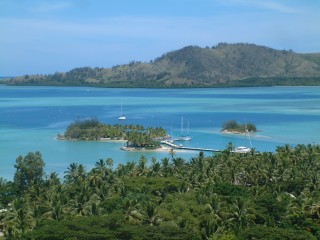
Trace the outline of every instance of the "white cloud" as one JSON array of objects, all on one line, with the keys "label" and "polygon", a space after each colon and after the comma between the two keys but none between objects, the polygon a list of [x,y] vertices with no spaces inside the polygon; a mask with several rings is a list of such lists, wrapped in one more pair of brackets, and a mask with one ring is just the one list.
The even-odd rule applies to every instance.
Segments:
[{"label": "white cloud", "polygon": [[298,12],[298,10],[294,8],[293,7],[278,3],[279,2],[267,1],[257,1],[254,3],[258,6],[272,10],[274,10],[280,12],[287,13],[291,13]]},{"label": "white cloud", "polygon": [[30,12],[35,13],[45,13],[62,10],[72,7],[74,5],[70,2],[53,2],[55,3],[49,2],[41,2],[40,4],[33,7],[29,9]]},{"label": "white cloud", "polygon": [[291,6],[287,5],[283,3],[278,2],[269,0],[225,0],[221,2],[223,3],[227,3],[228,5],[241,6],[251,7],[255,7],[263,9],[271,10],[284,13],[293,13],[298,12],[298,9],[295,8]]}]

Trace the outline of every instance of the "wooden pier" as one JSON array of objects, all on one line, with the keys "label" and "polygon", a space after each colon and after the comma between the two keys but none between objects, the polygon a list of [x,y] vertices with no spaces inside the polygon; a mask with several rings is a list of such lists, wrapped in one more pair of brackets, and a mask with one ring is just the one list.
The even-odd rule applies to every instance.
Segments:
[{"label": "wooden pier", "polygon": [[189,147],[180,146],[173,143],[169,141],[161,141],[161,143],[171,147],[175,149],[189,150],[200,151],[218,152],[221,152],[221,150],[207,148],[203,148]]}]

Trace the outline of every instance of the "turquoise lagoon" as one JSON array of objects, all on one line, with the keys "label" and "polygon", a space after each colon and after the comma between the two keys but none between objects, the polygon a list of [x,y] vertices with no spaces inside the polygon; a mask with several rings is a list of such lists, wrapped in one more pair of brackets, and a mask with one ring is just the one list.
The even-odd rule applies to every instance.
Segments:
[{"label": "turquoise lagoon", "polygon": [[[320,87],[278,87],[203,89],[118,89],[79,87],[12,87],[0,85],[0,176],[10,180],[13,178],[15,159],[20,155],[25,155],[29,152],[40,151],[46,163],[46,173],[55,171],[62,177],[69,164],[75,162],[84,164],[90,170],[99,159],[113,158],[115,164],[137,161],[143,155],[151,161],[152,156],[159,160],[169,156],[169,152],[128,152],[119,150],[124,144],[120,142],[90,142],[60,141],[56,140],[56,135],[63,132],[70,123],[77,119],[95,117],[103,122],[111,124],[141,124],[145,126],[160,126],[164,128],[175,136],[180,136],[181,120],[183,116],[185,132],[188,122],[190,134],[193,139],[183,144],[187,146],[224,149],[230,141],[237,146],[250,146],[249,139],[244,136],[221,134],[220,130],[223,122],[230,120],[254,123],[260,131],[255,135],[251,137],[252,146],[258,151],[275,151],[276,147],[286,144],[294,145],[299,144],[320,144]],[[194,151],[175,152],[177,156],[189,159],[199,153]],[[127,117],[126,122],[119,122],[121,100],[123,104],[123,111]],[[214,154],[206,151],[205,155]]]}]

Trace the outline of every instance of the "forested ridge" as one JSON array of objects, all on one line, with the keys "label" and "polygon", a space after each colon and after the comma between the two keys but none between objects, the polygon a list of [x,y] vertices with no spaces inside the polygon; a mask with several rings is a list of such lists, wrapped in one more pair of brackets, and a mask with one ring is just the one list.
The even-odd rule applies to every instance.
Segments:
[{"label": "forested ridge", "polygon": [[16,159],[14,180],[10,181],[0,178],[0,223],[6,234],[6,239],[113,239],[280,239],[320,239],[320,183],[319,179],[320,161],[320,145],[298,145],[294,147],[287,145],[278,147],[274,153],[269,152],[241,154],[229,152],[232,147],[231,142],[225,151],[212,156],[207,156],[202,152],[188,160],[176,156],[174,151],[168,152],[168,157],[158,160],[154,158],[148,159],[142,156],[138,162],[130,162],[115,166],[111,158],[98,160],[93,169],[87,169],[81,164],[71,163],[61,179],[55,172],[46,174],[44,170],[45,163],[40,152],[31,152],[24,156],[20,156]]},{"label": "forested ridge", "polygon": [[287,86],[320,85],[320,53],[316,53],[304,54],[296,53],[291,50],[277,50],[263,46],[242,43],[234,44],[220,43],[214,46],[202,48],[197,46],[188,46],[181,49],[169,52],[149,62],[132,61],[127,64],[114,66],[110,68],[103,68],[81,67],[73,69],[67,72],[57,72],[53,74],[45,75],[27,75],[8,79],[5,81],[7,85],[38,85],[61,86],[85,86],[108,87],[144,87],[149,88],[158,87],[221,87],[244,86]]}]

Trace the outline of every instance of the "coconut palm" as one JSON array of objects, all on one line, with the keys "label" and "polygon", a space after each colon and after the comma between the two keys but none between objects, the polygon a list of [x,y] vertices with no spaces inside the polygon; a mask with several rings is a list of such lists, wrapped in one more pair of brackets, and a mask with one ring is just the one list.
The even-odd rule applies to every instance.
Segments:
[{"label": "coconut palm", "polygon": [[103,159],[99,159],[99,161],[95,163],[95,167],[94,170],[95,168],[97,172],[99,172],[102,177],[106,169],[106,164],[104,160]]},{"label": "coconut palm", "polygon": [[152,163],[150,171],[148,175],[149,176],[163,176],[161,170],[161,164],[156,160],[157,159],[153,157],[152,159]]},{"label": "coconut palm", "polygon": [[80,188],[78,193],[74,195],[74,197],[69,201],[68,206],[70,213],[76,215],[82,216],[86,216],[90,214],[90,207],[91,207],[89,202],[91,193],[87,185],[83,184]]},{"label": "coconut palm", "polygon": [[203,239],[207,240],[212,239],[213,234],[216,233],[219,227],[219,226],[215,219],[209,217],[202,222],[201,227],[201,231],[202,239]]},{"label": "coconut palm", "polygon": [[3,220],[3,222],[7,225],[8,237],[14,239],[19,239],[21,235],[28,231],[30,231],[34,226],[34,222],[32,218],[31,212],[26,198],[24,198],[20,197],[20,198],[15,199],[13,203],[12,208],[9,212],[7,212]]},{"label": "coconut palm", "polygon": [[138,163],[136,170],[136,175],[139,176],[144,176],[148,174],[149,170],[147,166],[147,158],[145,156],[141,156]]},{"label": "coconut palm", "polygon": [[173,172],[172,171],[172,167],[170,163],[170,159],[166,157],[162,159],[161,160],[161,164],[163,175],[163,176],[168,177],[168,176],[172,176]]},{"label": "coconut palm", "polygon": [[220,198],[219,198],[217,194],[213,194],[210,198],[208,203],[205,206],[205,210],[207,214],[209,214],[211,219],[216,220],[214,221],[221,224],[224,218],[224,213],[223,211],[224,205]]},{"label": "coconut palm", "polygon": [[254,211],[250,208],[246,206],[248,205],[243,198],[236,198],[231,205],[229,211],[229,216],[227,222],[229,224],[230,228],[234,230],[236,233],[240,233],[249,226],[253,224],[254,224],[254,220],[255,216],[251,213]]},{"label": "coconut palm", "polygon": [[106,161],[106,165],[110,168],[112,168],[114,163],[114,162],[112,158],[108,158]]},{"label": "coconut palm", "polygon": [[157,208],[153,203],[149,202],[148,202],[145,207],[144,210],[144,218],[143,220],[146,224],[153,225],[153,226],[158,224],[161,220],[160,215],[159,216]]}]

